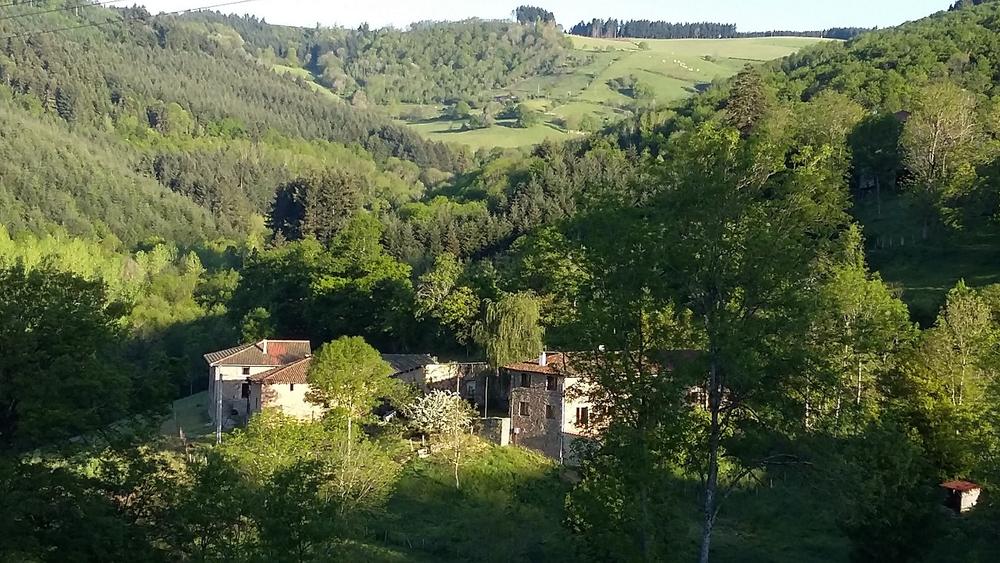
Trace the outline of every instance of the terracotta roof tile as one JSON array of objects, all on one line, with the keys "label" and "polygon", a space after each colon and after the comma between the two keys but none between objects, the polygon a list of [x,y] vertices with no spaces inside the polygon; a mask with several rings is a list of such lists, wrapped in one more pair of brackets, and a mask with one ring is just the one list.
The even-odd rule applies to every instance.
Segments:
[{"label": "terracotta roof tile", "polygon": [[267,385],[274,384],[303,384],[307,383],[307,376],[309,368],[311,364],[311,357],[306,357],[284,366],[277,367],[267,371],[251,376],[250,380]]},{"label": "terracotta roof tile", "polygon": [[[546,366],[539,365],[539,359],[534,359],[511,363],[503,366],[504,369],[512,371],[536,373],[548,375],[577,375],[582,371],[586,371],[586,366],[595,358],[587,352],[546,352]],[[697,361],[702,356],[703,351],[679,349],[666,351],[660,354],[653,360],[660,368],[669,371],[675,370],[677,366]]]},{"label": "terracotta roof tile", "polygon": [[954,481],[948,481],[941,484],[941,487],[952,490],[961,492],[965,492],[981,488],[981,486],[973,482],[961,480],[956,480]]},{"label": "terracotta roof tile", "polygon": [[293,340],[263,340],[261,341],[207,354],[203,356],[210,365],[262,366],[281,366],[294,362],[310,355],[312,350],[309,341]]},{"label": "terracotta roof tile", "polygon": [[543,366],[538,363],[540,358],[507,364],[502,368],[513,371],[537,373],[549,375],[570,375],[576,373],[572,368],[571,363],[567,361],[567,355],[560,352],[546,352],[546,365]]}]

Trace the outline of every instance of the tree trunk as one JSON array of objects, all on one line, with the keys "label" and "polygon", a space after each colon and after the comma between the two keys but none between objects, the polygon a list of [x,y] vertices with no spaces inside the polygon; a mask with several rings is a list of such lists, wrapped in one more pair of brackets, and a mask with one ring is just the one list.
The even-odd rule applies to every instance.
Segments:
[{"label": "tree trunk", "polygon": [[708,563],[709,559],[711,539],[716,513],[716,495],[718,484],[718,459],[721,437],[721,432],[719,420],[719,413],[721,406],[722,387],[718,370],[717,359],[711,359],[710,374],[709,404],[711,417],[709,443],[709,461],[704,503],[703,526],[699,563]]},{"label": "tree trunk", "polygon": [[641,522],[640,533],[640,550],[643,557],[643,561],[653,561],[652,546],[654,542],[655,526],[651,525],[649,515],[648,486],[644,480],[640,486],[639,495],[640,499]]},{"label": "tree trunk", "polygon": [[456,490],[460,489],[459,471],[460,459],[460,454],[461,456],[458,432],[456,429],[453,436],[454,452],[454,477]]},{"label": "tree trunk", "polygon": [[857,376],[856,399],[856,406],[860,408],[862,396],[862,364],[859,358],[857,365]]},{"label": "tree trunk", "polygon": [[346,459],[347,463],[344,465],[349,465],[350,461],[351,454],[352,448],[352,416],[348,415],[347,420],[347,438]]}]

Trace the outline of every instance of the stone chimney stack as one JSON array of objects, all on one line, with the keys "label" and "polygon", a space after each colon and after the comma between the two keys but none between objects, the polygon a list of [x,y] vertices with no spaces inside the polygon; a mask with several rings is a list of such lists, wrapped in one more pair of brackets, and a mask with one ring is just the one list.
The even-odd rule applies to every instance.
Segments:
[{"label": "stone chimney stack", "polygon": [[262,351],[266,356],[267,354],[267,347],[268,341],[269,340],[265,339],[261,341],[261,347]]},{"label": "stone chimney stack", "polygon": [[547,365],[547,356],[545,350],[540,353],[538,364],[539,366],[543,367]]}]

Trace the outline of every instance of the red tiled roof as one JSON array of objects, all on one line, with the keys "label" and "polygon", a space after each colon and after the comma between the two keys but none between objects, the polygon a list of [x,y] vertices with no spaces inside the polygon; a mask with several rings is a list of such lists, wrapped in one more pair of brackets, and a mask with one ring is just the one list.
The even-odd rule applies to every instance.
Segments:
[{"label": "red tiled roof", "polygon": [[307,376],[309,368],[311,364],[311,356],[299,360],[287,365],[278,367],[255,375],[250,378],[253,381],[267,385],[276,384],[303,384],[307,383]]},{"label": "red tiled roof", "polygon": [[981,488],[981,486],[973,482],[961,480],[956,480],[954,481],[948,481],[940,484],[940,486],[947,489],[961,492],[965,492]]},{"label": "red tiled roof", "polygon": [[263,340],[256,343],[243,345],[203,355],[207,362],[211,365],[248,366],[283,366],[311,355],[311,347],[309,341],[295,340]]},{"label": "red tiled roof", "polygon": [[502,368],[512,371],[537,373],[549,375],[570,375],[575,373],[567,361],[567,355],[560,352],[546,352],[546,365],[543,366],[538,363],[540,358],[507,364]]},{"label": "red tiled roof", "polygon": [[[546,366],[540,366],[538,358],[504,365],[503,369],[514,371],[536,373],[548,375],[576,375],[586,368],[574,369],[574,364],[578,367],[582,365],[585,366],[594,359],[585,352],[546,352]],[[668,371],[674,371],[678,366],[694,362],[704,353],[697,350],[678,349],[665,351],[655,356],[653,360],[659,368]],[[615,354],[613,351],[608,354]]]}]

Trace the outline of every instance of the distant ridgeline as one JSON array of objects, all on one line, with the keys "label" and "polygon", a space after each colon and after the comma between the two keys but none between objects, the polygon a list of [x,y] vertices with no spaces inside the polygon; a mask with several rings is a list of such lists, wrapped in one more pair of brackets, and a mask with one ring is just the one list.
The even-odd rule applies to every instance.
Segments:
[{"label": "distant ridgeline", "polygon": [[580,36],[600,38],[684,39],[689,38],[744,38],[781,36],[820,37],[847,40],[872,29],[855,27],[843,27],[812,31],[798,31],[776,30],[756,32],[738,32],[735,24],[711,22],[677,23],[662,21],[638,20],[620,21],[616,19],[601,20],[596,18],[589,22],[581,22],[570,28],[569,33]]},{"label": "distant ridgeline", "polygon": [[949,11],[954,11],[979,5],[997,1],[998,0],[957,0],[949,7]]}]

